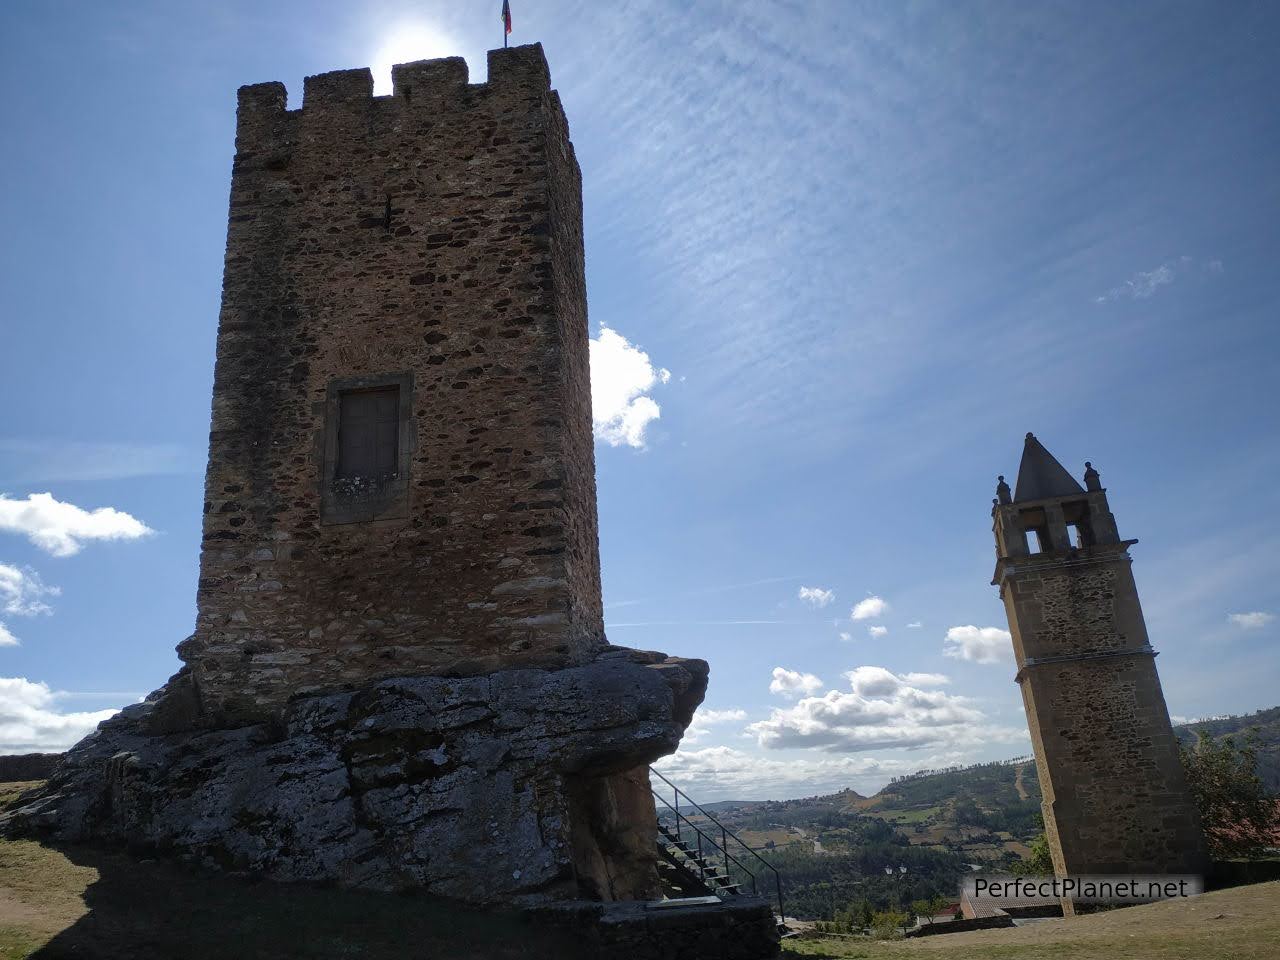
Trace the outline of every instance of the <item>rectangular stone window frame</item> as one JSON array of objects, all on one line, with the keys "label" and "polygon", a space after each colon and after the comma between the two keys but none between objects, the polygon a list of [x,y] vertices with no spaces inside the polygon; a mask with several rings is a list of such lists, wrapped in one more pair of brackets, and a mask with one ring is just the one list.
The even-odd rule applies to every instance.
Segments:
[{"label": "rectangular stone window frame", "polygon": [[[413,376],[411,372],[394,373],[343,378],[330,381],[326,390],[320,471],[321,523],[327,525],[407,518],[409,511],[410,469],[416,432],[413,419]],[[339,430],[342,396],[347,393],[392,388],[398,388],[397,419],[398,423],[397,468],[395,476],[372,490],[356,490],[337,478],[339,454]]]}]

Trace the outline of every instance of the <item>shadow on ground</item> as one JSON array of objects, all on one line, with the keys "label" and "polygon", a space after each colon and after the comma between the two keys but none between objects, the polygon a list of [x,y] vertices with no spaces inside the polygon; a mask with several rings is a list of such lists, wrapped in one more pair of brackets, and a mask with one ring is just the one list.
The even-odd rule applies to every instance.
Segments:
[{"label": "shadow on ground", "polygon": [[422,895],[386,895],[356,891],[274,884],[209,873],[177,864],[135,859],[118,853],[74,848],[56,849],[26,841],[0,841],[0,957],[46,960],[128,958],[135,960],[258,958],[476,958],[500,960],[575,956],[576,951],[565,932],[546,928],[514,913],[490,912]]}]

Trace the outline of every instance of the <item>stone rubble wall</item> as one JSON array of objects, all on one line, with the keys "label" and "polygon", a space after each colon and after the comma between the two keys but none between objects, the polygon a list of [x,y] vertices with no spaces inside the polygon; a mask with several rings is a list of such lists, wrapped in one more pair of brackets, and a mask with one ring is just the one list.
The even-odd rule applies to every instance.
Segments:
[{"label": "stone rubble wall", "polygon": [[[185,671],[147,701],[127,708],[69,751],[46,787],[0,821],[0,832],[74,843],[104,843],[182,855],[205,865],[287,881],[329,882],[381,890],[417,889],[480,903],[587,897],[609,900],[656,896],[656,825],[644,767],[675,749],[706,689],[707,667],[703,662],[612,648],[590,664],[556,670],[518,669],[465,678],[417,677],[385,679],[358,690],[296,699],[278,722],[218,729],[201,726]],[[628,830],[609,817],[609,802]]]},{"label": "stone rubble wall", "polygon": [[[288,110],[283,84],[267,83],[241,88],[214,386],[196,630],[179,648],[209,715],[252,723],[279,712],[289,696],[355,688],[377,678],[423,674],[480,674],[518,666],[555,667],[588,662],[605,644],[601,604],[579,171],[566,120],[539,45],[491,51],[487,83],[469,85],[465,61],[455,58],[396,66],[394,95],[374,98],[367,68],[307,77],[301,109]],[[390,379],[401,385],[403,470],[369,485],[331,480],[337,389]]]}]

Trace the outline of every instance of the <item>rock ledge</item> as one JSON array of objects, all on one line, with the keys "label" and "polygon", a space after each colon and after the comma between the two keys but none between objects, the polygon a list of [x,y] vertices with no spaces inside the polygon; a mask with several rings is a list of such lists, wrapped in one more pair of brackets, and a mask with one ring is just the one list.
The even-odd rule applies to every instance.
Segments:
[{"label": "rock ledge", "polygon": [[103,843],[173,853],[217,868],[252,872],[282,881],[328,882],[380,890],[422,889],[475,902],[645,898],[653,894],[654,821],[646,765],[675,749],[706,689],[707,664],[614,647],[587,665],[556,670],[514,669],[476,677],[408,677],[383,680],[358,690],[294,699],[277,723],[218,729],[202,728],[187,676],[181,672],[145,702],[128,707],[67,753],[48,784],[0,820],[0,832],[77,843]]}]

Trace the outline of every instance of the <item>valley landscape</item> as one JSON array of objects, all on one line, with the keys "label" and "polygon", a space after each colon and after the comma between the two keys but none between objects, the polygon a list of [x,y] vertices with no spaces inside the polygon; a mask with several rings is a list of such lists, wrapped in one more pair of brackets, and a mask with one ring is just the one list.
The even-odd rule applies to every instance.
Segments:
[{"label": "valley landscape", "polygon": [[[1032,854],[1032,845],[1043,833],[1040,786],[1031,757],[920,773],[896,778],[871,797],[848,790],[828,795],[779,801],[724,801],[703,805],[709,813],[776,865],[785,878],[788,915],[807,920],[832,920],[864,900],[876,911],[937,896],[953,902],[962,877],[975,871],[1018,871]],[[1254,738],[1258,773],[1269,793],[1280,794],[1280,706],[1250,714],[1195,721],[1174,727],[1182,743],[1191,747],[1201,732],[1216,740]]]}]

